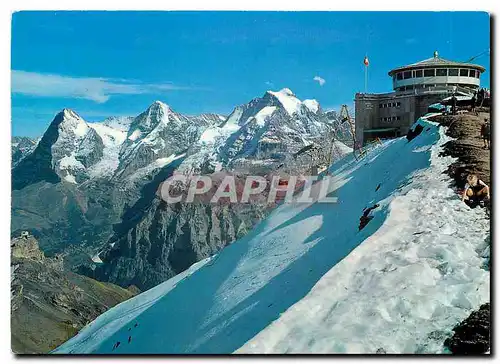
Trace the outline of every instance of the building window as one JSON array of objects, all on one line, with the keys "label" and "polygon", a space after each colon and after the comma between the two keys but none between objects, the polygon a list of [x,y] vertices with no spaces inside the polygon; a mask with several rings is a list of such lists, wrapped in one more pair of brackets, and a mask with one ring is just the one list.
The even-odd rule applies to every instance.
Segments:
[{"label": "building window", "polygon": [[421,70],[416,70],[415,72],[414,70],[415,77],[418,78],[423,76],[423,71]]},{"label": "building window", "polygon": [[398,101],[396,104],[397,107],[400,107],[401,105],[400,101],[399,103]]},{"label": "building window", "polygon": [[435,70],[433,69],[427,69],[425,70],[424,71],[424,77],[434,77],[435,75]]},{"label": "building window", "polygon": [[466,69],[460,69],[460,76],[463,76],[467,77],[468,75],[468,70]]},{"label": "building window", "polygon": [[397,116],[396,119],[398,121],[400,121],[400,116]]},{"label": "building window", "polygon": [[475,70],[469,70],[469,77],[475,77]]},{"label": "building window", "polygon": [[397,73],[397,78],[396,76],[397,80],[402,80],[403,78],[403,74],[401,73]]},{"label": "building window", "polygon": [[412,85],[407,85],[406,88],[406,90],[413,90],[414,86]]},{"label": "building window", "polygon": [[403,78],[405,79],[409,79],[413,76],[411,76],[411,71],[405,71],[403,75]]},{"label": "building window", "polygon": [[384,105],[380,103],[379,106],[379,108],[382,108],[383,106]]},{"label": "building window", "polygon": [[458,76],[459,72],[459,70],[455,68],[451,69],[448,70],[448,75],[451,76]]},{"label": "building window", "polygon": [[476,71],[476,78],[480,78],[480,72],[478,71]]},{"label": "building window", "polygon": [[437,69],[436,72],[436,76],[447,76],[447,69]]}]

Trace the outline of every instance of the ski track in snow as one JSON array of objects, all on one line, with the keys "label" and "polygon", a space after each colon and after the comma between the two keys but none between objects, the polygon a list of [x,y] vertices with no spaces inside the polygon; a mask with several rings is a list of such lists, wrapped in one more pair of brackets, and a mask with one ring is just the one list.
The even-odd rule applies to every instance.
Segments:
[{"label": "ski track in snow", "polygon": [[[197,263],[181,274],[107,311],[58,348],[54,353],[227,353],[236,352],[281,353],[286,352],[373,353],[379,348],[392,352],[443,352],[442,344],[454,326],[489,298],[489,272],[481,269],[489,226],[482,210],[470,210],[449,187],[451,179],[442,173],[452,159],[437,156],[446,138],[434,123],[419,121],[426,126],[422,134],[409,143],[403,138],[388,141],[370,151],[357,163],[350,154],[330,167],[335,182],[330,189],[330,196],[338,198],[338,203],[286,204],[280,206],[243,238],[225,248],[216,256]],[[378,202],[381,206],[373,212],[374,219],[359,233],[358,226],[362,209]],[[117,340],[122,343],[118,348],[112,349]]]}]

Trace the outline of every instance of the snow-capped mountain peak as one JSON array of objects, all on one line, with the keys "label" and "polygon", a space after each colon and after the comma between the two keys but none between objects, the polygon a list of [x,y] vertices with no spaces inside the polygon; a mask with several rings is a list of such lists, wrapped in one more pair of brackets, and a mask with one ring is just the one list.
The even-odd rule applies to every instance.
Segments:
[{"label": "snow-capped mountain peak", "polygon": [[42,138],[43,143],[41,143],[37,146],[39,158],[44,158],[44,163],[48,163],[55,173],[64,180],[75,184],[82,175],[82,172],[89,166],[97,161],[101,156],[103,145],[102,140],[95,130],[91,128],[85,120],[73,110],[69,109],[64,109],[57,114]]},{"label": "snow-capped mountain peak", "polygon": [[305,145],[318,141],[328,129],[328,118],[321,110],[319,103],[315,100],[299,100],[290,88],[284,88],[278,91],[268,91],[262,96],[236,107],[230,115],[226,117],[215,114],[203,114],[195,116],[187,116],[176,112],[168,105],[158,100],[151,103],[145,111],[135,117],[112,117],[100,122],[88,123],[72,109],[64,109],[58,114],[47,131],[51,136],[51,143],[44,143],[49,149],[51,168],[63,179],[73,182],[79,183],[91,178],[110,176],[117,178],[133,175],[137,171],[155,163],[158,159],[180,155],[187,152],[187,158],[183,165],[188,167],[206,165],[208,160],[216,164],[230,167],[234,160],[249,158],[265,159],[277,162]]},{"label": "snow-capped mountain peak", "polygon": [[291,96],[296,97],[292,90],[288,88],[284,88],[277,92],[279,93],[287,96]]},{"label": "snow-capped mountain peak", "polygon": [[168,115],[170,111],[170,107],[166,104],[160,101],[155,101],[150,105],[146,111],[147,117],[141,120],[143,126],[148,126],[146,125],[156,126],[156,124],[161,122],[165,124],[168,122]]},{"label": "snow-capped mountain peak", "polygon": [[129,143],[133,143],[138,140],[145,138],[156,129],[156,130],[161,129],[169,123],[169,115],[171,111],[170,107],[166,104],[160,101],[155,101],[149,106],[147,110],[136,117],[130,125],[127,136],[127,140]]},{"label": "snow-capped mountain peak", "polygon": [[302,102],[303,105],[312,112],[317,114],[320,109],[320,106],[318,101],[314,99],[307,99]]},{"label": "snow-capped mountain peak", "polygon": [[84,119],[80,117],[77,113],[70,109],[62,109],[62,118],[58,119],[57,116],[54,121],[58,122],[59,133],[68,133],[75,136],[76,138],[80,138],[84,137],[89,130],[89,127]]},{"label": "snow-capped mountain peak", "polygon": [[293,115],[295,113],[299,111],[302,103],[289,88],[284,88],[277,92],[271,91],[266,92],[274,97],[275,97],[287,112],[289,115]]},{"label": "snow-capped mountain peak", "polygon": [[[212,125],[203,132],[198,141],[199,146],[197,155],[190,156],[185,163],[190,163],[195,160],[204,161],[209,157],[218,159],[217,163],[230,165],[234,160],[249,158],[266,159],[268,162],[282,160],[295,151],[310,143],[318,142],[329,130],[327,115],[323,114],[318,101],[311,99],[301,102],[289,88],[284,88],[279,91],[267,91],[262,97],[253,99],[247,103],[236,107],[233,111],[221,125]],[[202,147],[210,144],[210,148]]]}]

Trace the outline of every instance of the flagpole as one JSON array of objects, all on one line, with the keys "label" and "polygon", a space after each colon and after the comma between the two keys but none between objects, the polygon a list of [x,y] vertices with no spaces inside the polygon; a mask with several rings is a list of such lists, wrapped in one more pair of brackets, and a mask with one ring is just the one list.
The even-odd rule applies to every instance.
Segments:
[{"label": "flagpole", "polygon": [[367,56],[366,54],[363,62],[365,67],[365,94],[367,93],[368,83],[368,71],[369,61]]},{"label": "flagpole", "polygon": [[368,67],[369,66],[365,65],[365,95],[367,92],[367,84],[368,80],[367,75]]}]

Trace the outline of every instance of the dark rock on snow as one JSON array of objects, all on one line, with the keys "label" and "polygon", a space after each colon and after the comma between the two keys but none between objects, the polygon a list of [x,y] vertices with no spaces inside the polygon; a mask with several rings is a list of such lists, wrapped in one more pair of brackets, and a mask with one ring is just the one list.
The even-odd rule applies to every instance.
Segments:
[{"label": "dark rock on snow", "polygon": [[446,339],[444,344],[454,354],[484,354],[490,347],[490,323],[491,319],[490,310],[490,303],[482,304],[478,311],[472,312],[470,316],[453,329],[454,333],[453,337]]}]

